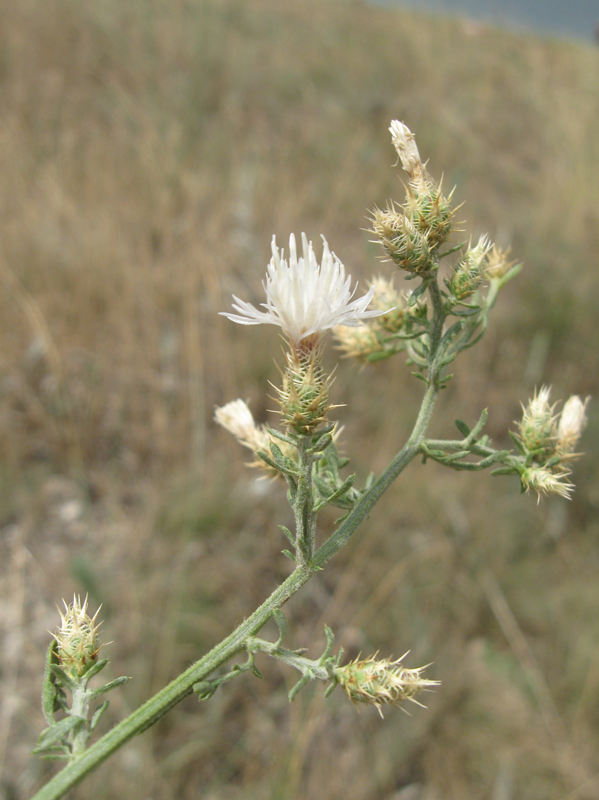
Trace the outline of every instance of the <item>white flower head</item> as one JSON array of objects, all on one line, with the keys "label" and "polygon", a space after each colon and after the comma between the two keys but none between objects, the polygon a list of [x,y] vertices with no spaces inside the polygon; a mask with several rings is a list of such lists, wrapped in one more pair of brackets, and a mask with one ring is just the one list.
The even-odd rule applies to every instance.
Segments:
[{"label": "white flower head", "polygon": [[303,257],[297,257],[295,237],[291,234],[289,244],[290,253],[288,262],[284,257],[284,251],[278,249],[274,235],[272,242],[272,257],[268,266],[265,285],[266,303],[261,304],[265,311],[260,311],[251,304],[233,295],[235,314],[220,312],[234,322],[247,325],[272,324],[280,326],[291,342],[296,344],[307,337],[322,333],[337,325],[357,326],[365,319],[381,315],[385,311],[375,310],[366,311],[374,293],[374,286],[362,297],[352,301],[357,285],[351,290],[351,276],[345,274],[345,268],[335,254],[330,252],[325,236],[321,265],[317,261],[312,244],[302,232]]}]

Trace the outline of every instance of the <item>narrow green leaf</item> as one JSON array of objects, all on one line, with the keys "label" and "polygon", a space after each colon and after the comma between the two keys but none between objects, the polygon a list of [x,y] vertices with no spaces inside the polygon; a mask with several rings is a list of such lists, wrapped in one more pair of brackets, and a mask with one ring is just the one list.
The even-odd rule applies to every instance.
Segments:
[{"label": "narrow green leaf", "polygon": [[462,435],[466,438],[470,435],[470,429],[468,425],[463,421],[459,419],[455,419],[455,425],[456,427]]},{"label": "narrow green leaf", "polygon": [[42,709],[45,719],[49,726],[54,725],[54,712],[56,711],[57,689],[55,677],[52,671],[52,666],[57,663],[58,659],[57,652],[57,642],[53,639],[48,648],[46,655],[43,684],[42,689]]},{"label": "narrow green leaf", "polygon": [[95,690],[90,695],[91,699],[95,699],[100,696],[128,682],[131,678],[127,676],[123,676],[109,682],[106,685]]},{"label": "narrow green leaf", "polygon": [[285,526],[283,525],[279,525],[280,530],[281,530],[291,543],[291,544],[295,545],[295,538],[291,531]]},{"label": "narrow green leaf", "polygon": [[63,738],[71,731],[82,724],[87,723],[84,718],[77,716],[68,716],[43,731],[40,735],[35,749],[32,753],[36,754],[40,751],[50,747]]},{"label": "narrow green leaf", "polygon": [[408,302],[408,306],[411,307],[415,306],[419,300],[428,288],[428,281],[424,280],[410,295]]},{"label": "narrow green leaf", "polygon": [[90,730],[90,733],[94,731],[102,715],[107,708],[110,702],[107,699],[103,704],[98,707],[91,718],[89,730]]}]

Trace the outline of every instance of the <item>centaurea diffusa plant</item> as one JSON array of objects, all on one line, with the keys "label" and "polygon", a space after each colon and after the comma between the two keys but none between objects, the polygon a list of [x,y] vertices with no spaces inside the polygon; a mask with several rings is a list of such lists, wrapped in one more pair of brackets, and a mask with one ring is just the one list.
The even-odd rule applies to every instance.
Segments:
[{"label": "centaurea diffusa plant", "polygon": [[[294,235],[290,237],[288,261],[274,240],[266,279],[264,311],[234,296],[234,312],[224,315],[241,325],[270,324],[280,326],[288,345],[281,382],[276,388],[284,429],[257,425],[246,404],[238,399],[216,410],[215,419],[249,449],[267,474],[285,479],[295,522],[293,530],[280,526],[291,547],[283,552],[295,563],[290,576],[224,640],[90,747],[86,744],[103,706],[88,720],[91,702],[125,678],[91,691],[87,684],[107,662],[97,662],[97,627],[78,599],[68,609],[48,653],[42,706],[50,727],[41,735],[37,753],[67,758],[69,764],[36,794],[36,800],[56,800],[129,740],[155,723],[183,698],[195,692],[200,700],[208,700],[221,685],[248,671],[260,677],[256,655],[271,656],[295,668],[302,675],[290,693],[290,700],[312,679],[328,683],[327,694],[340,684],[352,701],[376,706],[403,704],[437,683],[422,676],[423,668],[407,669],[401,659],[360,657],[344,665],[342,650],[334,656],[334,634],[325,627],[327,646],[319,659],[309,659],[300,652],[283,646],[288,626],[280,607],[343,547],[383,494],[414,458],[431,459],[455,470],[480,471],[493,466],[493,475],[518,475],[522,490],[568,497],[573,487],[566,481],[585,422],[585,402],[573,395],[566,403],[559,419],[549,401],[549,388],[543,387],[524,408],[522,418],[511,434],[516,450],[496,450],[483,432],[487,417],[486,409],[472,427],[457,419],[458,439],[429,439],[427,431],[438,395],[452,377],[447,370],[460,353],[480,341],[501,288],[521,269],[484,235],[476,244],[446,244],[455,231],[455,207],[423,165],[413,133],[402,123],[394,120],[389,131],[407,177],[405,202],[372,211],[372,228],[388,259],[417,285],[409,294],[396,290],[391,276],[374,278],[367,293],[355,300],[350,277],[325,240],[320,264],[310,242],[302,234],[302,257],[297,255]],[[420,410],[408,439],[384,471],[357,488],[354,475],[341,476],[348,461],[339,457],[336,444],[337,426],[331,419],[331,378],[322,359],[327,330],[331,329],[345,355],[370,363],[405,351],[425,389]],[[333,533],[322,544],[318,540],[318,513],[326,505],[336,506],[344,512]],[[274,643],[257,635],[271,618],[276,622],[280,635]],[[443,258],[455,256],[441,283],[438,276]],[[222,669],[233,657],[245,653],[248,658],[227,671]]]}]

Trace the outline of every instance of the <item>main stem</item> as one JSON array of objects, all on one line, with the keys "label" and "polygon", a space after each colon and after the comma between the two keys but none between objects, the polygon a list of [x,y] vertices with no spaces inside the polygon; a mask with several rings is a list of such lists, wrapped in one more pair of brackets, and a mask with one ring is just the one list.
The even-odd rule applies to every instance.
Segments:
[{"label": "main stem", "polygon": [[364,494],[337,530],[318,550],[308,566],[300,565],[267,599],[254,613],[213,649],[96,742],[40,789],[31,800],[58,800],[128,741],[154,724],[172,708],[192,693],[194,684],[200,682],[238,653],[244,650],[248,637],[255,636],[271,617],[275,609],[279,608],[310,579],[314,571],[318,570],[339,551],[385,492],[411,460],[418,454],[426,432],[438,394],[442,355],[440,345],[444,319],[443,304],[435,278],[429,286],[434,311],[430,339],[430,354],[428,384],[416,422],[408,441],[381,475]]}]

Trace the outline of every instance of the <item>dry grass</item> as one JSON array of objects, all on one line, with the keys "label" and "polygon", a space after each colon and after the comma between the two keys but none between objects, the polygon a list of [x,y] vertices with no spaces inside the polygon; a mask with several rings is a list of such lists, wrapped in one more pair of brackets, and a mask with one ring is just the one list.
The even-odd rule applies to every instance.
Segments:
[{"label": "dry grass", "polygon": [[[454,415],[472,420],[485,405],[491,408],[489,431],[499,442],[535,383],[553,382],[556,396],[597,393],[596,299],[599,281],[599,53],[589,48],[487,31],[473,37],[459,23],[341,2],[148,1],[0,0],[0,500],[0,701],[1,800],[24,800],[53,768],[28,756],[42,724],[38,696],[47,632],[57,622],[53,603],[77,590],[103,603],[114,673],[136,678],[111,703],[112,720],[120,718],[215,642],[255,606],[288,571],[276,525],[289,516],[280,486],[256,482],[236,448],[211,422],[211,406],[242,395],[263,420],[279,344],[272,331],[238,329],[219,316],[232,291],[257,298],[273,231],[283,242],[291,230],[325,235],[355,277],[382,270],[364,232],[366,208],[401,194],[386,127],[395,116],[414,129],[432,171],[456,188],[471,230],[509,242],[527,270],[503,298],[484,345],[465,357],[442,403],[435,430],[448,433]],[[319,798],[352,800],[593,799],[599,792],[597,512],[597,416],[593,409],[574,499],[536,505],[513,484],[412,465],[348,549],[288,607],[293,646],[321,640],[324,621],[335,629],[350,655],[379,649],[390,656],[412,648],[414,664],[434,660],[431,675],[444,681],[424,713],[356,714],[340,694],[324,702],[319,688],[288,706],[284,688],[294,677],[266,662],[264,682],[243,678],[203,706],[190,699],[75,791],[75,798]],[[339,367],[335,390],[356,470],[380,469],[402,441],[419,401],[420,389],[400,360],[358,373],[348,362]]]}]

